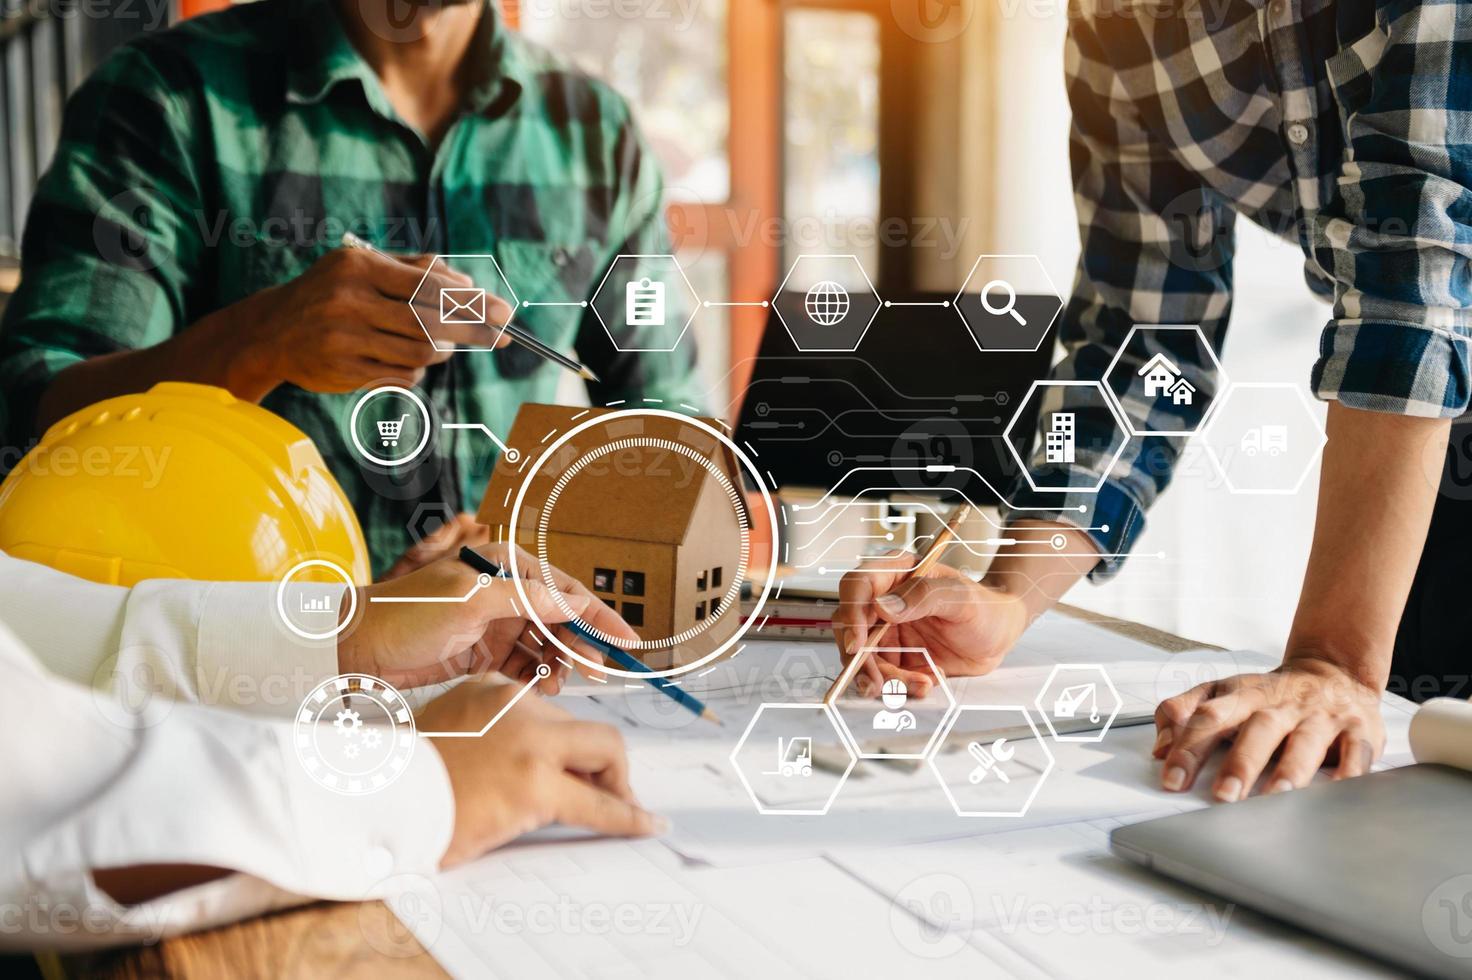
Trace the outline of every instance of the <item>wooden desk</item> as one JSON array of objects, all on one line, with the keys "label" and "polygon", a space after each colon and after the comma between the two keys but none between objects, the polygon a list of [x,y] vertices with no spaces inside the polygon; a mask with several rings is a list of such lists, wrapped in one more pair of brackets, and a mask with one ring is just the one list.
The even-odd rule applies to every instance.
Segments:
[{"label": "wooden desk", "polygon": [[[445,977],[444,972],[381,902],[354,904],[317,904],[197,934],[170,939],[151,947],[121,950],[103,956],[70,958],[61,965],[68,975],[124,980],[185,977],[256,976],[290,980],[354,974],[376,978]],[[1065,612],[1173,653],[1208,646],[1148,627],[1116,620],[1064,606]]]}]

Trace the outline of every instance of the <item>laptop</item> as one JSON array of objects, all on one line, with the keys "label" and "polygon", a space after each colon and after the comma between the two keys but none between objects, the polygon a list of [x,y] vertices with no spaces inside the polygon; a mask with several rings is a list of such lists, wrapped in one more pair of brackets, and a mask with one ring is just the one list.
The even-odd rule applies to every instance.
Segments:
[{"label": "laptop", "polygon": [[[801,350],[775,311],[803,309],[804,295],[784,292],[774,302],[746,391],[735,440],[756,447],[760,464],[780,485],[830,489],[849,497],[868,492],[882,496],[935,496],[958,489],[979,505],[995,504],[1019,474],[1017,463],[1003,441],[1004,431],[1034,382],[1048,376],[1054,349],[1058,298],[1019,293],[1016,307],[1034,322],[1050,324],[1034,350],[982,350],[954,308],[954,294],[924,293],[891,296],[893,307],[880,306],[854,351]],[[1013,428],[1012,438],[1024,459],[1036,427],[1036,398]]]},{"label": "laptop", "polygon": [[1111,836],[1111,849],[1123,858],[1418,974],[1451,978],[1472,976],[1472,772],[1441,765],[1420,764],[1148,821],[1116,829]]}]

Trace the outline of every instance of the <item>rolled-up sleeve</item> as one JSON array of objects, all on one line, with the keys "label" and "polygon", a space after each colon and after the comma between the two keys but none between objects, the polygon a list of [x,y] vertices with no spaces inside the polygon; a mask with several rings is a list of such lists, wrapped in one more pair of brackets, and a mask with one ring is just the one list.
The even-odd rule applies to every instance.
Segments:
[{"label": "rolled-up sleeve", "polygon": [[1467,345],[1472,338],[1472,84],[1472,5],[1446,0],[1386,5],[1384,18],[1373,31],[1332,58],[1327,69],[1346,135],[1345,157],[1336,198],[1313,218],[1315,260],[1334,280],[1334,311],[1323,335],[1311,382],[1318,397],[1360,409],[1424,417],[1456,417],[1472,403],[1472,372]]},{"label": "rolled-up sleeve", "polygon": [[58,373],[81,361],[96,356],[152,346],[169,338],[199,312],[190,308],[190,283],[197,282],[202,256],[198,227],[201,195],[189,146],[189,133],[197,129],[184,106],[180,80],[165,80],[160,65],[133,46],[118,49],[69,99],[54,159],[37,186],[23,235],[21,281],[0,322],[0,390],[8,406],[7,435],[14,445],[25,445],[36,432],[35,406]]}]

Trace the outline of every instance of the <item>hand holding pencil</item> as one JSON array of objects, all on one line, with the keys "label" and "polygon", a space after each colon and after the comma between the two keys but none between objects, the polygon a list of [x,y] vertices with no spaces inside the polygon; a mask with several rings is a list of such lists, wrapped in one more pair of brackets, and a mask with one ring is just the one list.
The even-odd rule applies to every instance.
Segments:
[{"label": "hand holding pencil", "polygon": [[900,553],[863,562],[840,581],[840,604],[833,617],[833,630],[846,667],[824,700],[834,701],[851,683],[862,696],[877,696],[884,681],[894,677],[903,681],[912,697],[924,697],[936,683],[923,656],[918,653],[874,653],[874,648],[925,648],[939,670],[948,676],[985,674],[996,667],[1029,623],[1023,599],[1000,588],[978,584],[957,569],[938,563],[967,515],[954,513],[923,555]]}]

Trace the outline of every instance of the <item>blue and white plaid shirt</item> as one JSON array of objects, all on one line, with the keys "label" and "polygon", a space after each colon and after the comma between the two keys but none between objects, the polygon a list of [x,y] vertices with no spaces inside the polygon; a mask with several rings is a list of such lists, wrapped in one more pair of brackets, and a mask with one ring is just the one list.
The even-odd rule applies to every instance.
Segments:
[{"label": "blue and white plaid shirt", "polygon": [[[1318,397],[1361,409],[1427,417],[1461,415],[1472,399],[1468,341],[1472,336],[1472,1],[1449,0],[1072,0],[1066,54],[1067,83],[1073,114],[1070,147],[1083,255],[1059,333],[1067,354],[1053,375],[1058,380],[1100,380],[1134,324],[1197,324],[1219,352],[1231,308],[1233,220],[1238,213],[1302,245],[1308,285],[1334,303],[1310,381]],[[1013,503],[1050,508],[1042,516],[1086,527],[1107,556],[1095,576],[1115,571],[1143,525],[1143,513],[1166,485],[1185,439],[1147,435],[1132,439],[1098,494],[1016,492]],[[1031,469],[1040,485],[1093,485],[1112,457],[1101,449],[1115,426],[1097,400],[1081,401],[1079,388],[1054,389],[1043,408],[1076,411],[1079,472],[1066,477],[1039,452]],[[1190,429],[1218,386],[1215,365],[1188,345],[1173,345],[1168,353],[1206,398],[1150,410],[1178,416],[1167,426],[1124,399],[1137,430]],[[1148,355],[1132,343],[1116,372],[1138,369]]]}]

